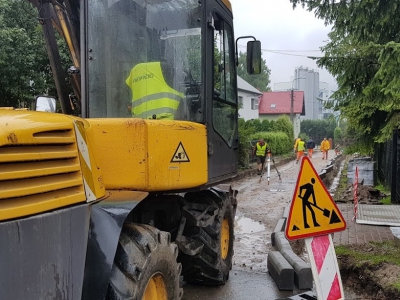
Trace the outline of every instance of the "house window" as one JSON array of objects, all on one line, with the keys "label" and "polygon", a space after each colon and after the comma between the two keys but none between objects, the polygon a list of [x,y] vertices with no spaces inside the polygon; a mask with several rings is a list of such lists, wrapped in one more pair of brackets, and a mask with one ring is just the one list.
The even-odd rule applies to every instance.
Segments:
[{"label": "house window", "polygon": [[238,97],[238,102],[239,108],[243,108],[243,97],[241,96]]},{"label": "house window", "polygon": [[276,108],[276,104],[271,104],[270,107],[272,108]]},{"label": "house window", "polygon": [[252,98],[251,99],[251,109],[254,110],[258,110],[258,99]]}]

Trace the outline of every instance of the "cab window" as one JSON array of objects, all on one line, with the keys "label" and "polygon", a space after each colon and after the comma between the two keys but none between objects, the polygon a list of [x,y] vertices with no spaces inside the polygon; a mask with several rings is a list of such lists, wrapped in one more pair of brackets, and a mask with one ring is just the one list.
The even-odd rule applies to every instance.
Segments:
[{"label": "cab window", "polygon": [[232,27],[220,17],[215,15],[214,44],[214,81],[213,104],[213,124],[214,128],[228,144],[229,146],[233,146],[233,141],[237,128],[237,110],[236,73],[234,47],[234,40]]}]

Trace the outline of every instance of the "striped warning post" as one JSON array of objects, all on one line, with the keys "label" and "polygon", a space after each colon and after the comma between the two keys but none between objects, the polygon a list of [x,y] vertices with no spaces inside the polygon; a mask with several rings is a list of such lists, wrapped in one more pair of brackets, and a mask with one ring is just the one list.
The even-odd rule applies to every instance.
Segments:
[{"label": "striped warning post", "polygon": [[353,185],[353,189],[354,209],[354,215],[352,219],[354,221],[356,220],[358,211],[358,200],[357,196],[358,190],[358,167],[356,164],[355,171],[355,177]]},{"label": "striped warning post", "polygon": [[318,300],[335,300],[344,299],[344,296],[340,273],[332,240],[331,235],[324,235],[305,239],[308,255],[309,253],[310,262],[317,293]]}]

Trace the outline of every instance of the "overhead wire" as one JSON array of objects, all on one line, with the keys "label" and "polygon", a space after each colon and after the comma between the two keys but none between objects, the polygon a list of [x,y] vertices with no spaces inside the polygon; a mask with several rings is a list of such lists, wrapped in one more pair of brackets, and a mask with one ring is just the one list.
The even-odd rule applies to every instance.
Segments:
[{"label": "overhead wire", "polygon": [[[292,56],[307,57],[311,58],[310,55],[295,54],[295,53],[308,52],[321,52],[321,50],[314,50],[316,49],[310,50],[279,50],[265,49],[261,49],[262,52],[269,52],[269,53],[285,55]],[[239,48],[246,48],[246,46],[242,45],[238,45]],[[320,58],[318,57],[312,56],[312,58]],[[292,53],[287,53],[287,52],[291,52]]]}]

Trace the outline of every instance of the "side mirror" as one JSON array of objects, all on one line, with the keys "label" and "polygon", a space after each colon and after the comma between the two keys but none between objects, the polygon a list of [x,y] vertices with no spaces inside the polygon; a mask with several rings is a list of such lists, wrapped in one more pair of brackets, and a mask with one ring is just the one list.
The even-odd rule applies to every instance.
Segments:
[{"label": "side mirror", "polygon": [[247,44],[247,72],[250,74],[260,74],[261,72],[261,42],[259,41],[249,41]]},{"label": "side mirror", "polygon": [[52,97],[44,96],[39,96],[36,98],[35,105],[35,110],[37,111],[50,112],[55,113],[56,111],[56,99]]}]

